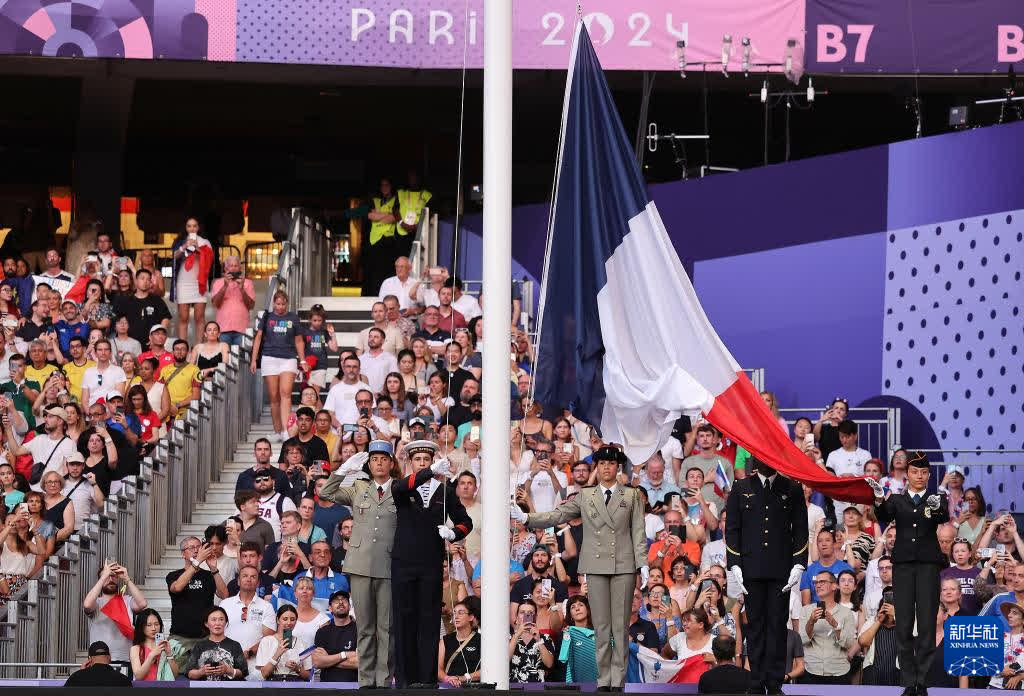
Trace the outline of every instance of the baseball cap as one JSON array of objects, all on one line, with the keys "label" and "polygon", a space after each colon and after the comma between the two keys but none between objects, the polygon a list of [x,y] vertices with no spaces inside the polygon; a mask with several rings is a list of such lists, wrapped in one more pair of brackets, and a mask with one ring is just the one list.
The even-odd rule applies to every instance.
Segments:
[{"label": "baseball cap", "polygon": [[52,406],[54,407],[47,408],[45,412],[48,415],[52,415],[58,417],[66,423],[68,422],[68,416],[66,411],[63,407],[57,406]]},{"label": "baseball cap", "polygon": [[116,398],[123,399],[124,397],[122,393],[116,390],[111,390],[106,393],[104,397],[105,401],[109,401]]},{"label": "baseball cap", "polygon": [[426,421],[420,417],[415,417],[409,420],[409,426],[410,428],[415,425],[420,425],[426,428],[427,424]]},{"label": "baseball cap", "polygon": [[105,656],[110,656],[110,651],[106,642],[102,641],[95,641],[88,646],[88,657]]},{"label": "baseball cap", "polygon": [[149,329],[149,335],[159,330],[167,333],[167,329],[161,324],[156,324]]}]

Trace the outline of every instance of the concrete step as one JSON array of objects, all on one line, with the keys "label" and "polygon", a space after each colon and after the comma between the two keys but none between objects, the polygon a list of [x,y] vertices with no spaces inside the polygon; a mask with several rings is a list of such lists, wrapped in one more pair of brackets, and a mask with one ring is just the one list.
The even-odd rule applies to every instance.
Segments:
[{"label": "concrete step", "polygon": [[303,298],[299,306],[300,310],[308,310],[314,305],[318,304],[322,305],[327,312],[339,311],[361,311],[368,314],[371,309],[373,304],[379,299],[375,297],[334,297],[325,296],[321,297],[307,297]]}]

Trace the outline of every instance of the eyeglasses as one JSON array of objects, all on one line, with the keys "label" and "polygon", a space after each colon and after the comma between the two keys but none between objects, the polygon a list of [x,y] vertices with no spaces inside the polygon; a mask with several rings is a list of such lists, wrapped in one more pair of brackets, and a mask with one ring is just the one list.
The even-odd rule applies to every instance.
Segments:
[{"label": "eyeglasses", "polygon": [[826,579],[824,580],[818,580],[814,581],[813,585],[828,585],[833,584],[831,580]]},{"label": "eyeglasses", "polygon": [[258,477],[254,477],[254,481],[258,482],[261,481],[267,481],[271,480],[271,476],[256,476]]},{"label": "eyeglasses", "polygon": [[462,609],[456,609],[452,611],[452,615],[455,616],[468,616],[469,614],[468,610]]},{"label": "eyeglasses", "polygon": [[372,404],[372,399],[356,399],[355,403],[358,404]]}]

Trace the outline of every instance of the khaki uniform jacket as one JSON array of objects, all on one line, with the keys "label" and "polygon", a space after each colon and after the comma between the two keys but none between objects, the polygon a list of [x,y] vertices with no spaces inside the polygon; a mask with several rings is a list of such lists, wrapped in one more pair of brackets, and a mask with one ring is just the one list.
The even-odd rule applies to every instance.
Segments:
[{"label": "khaki uniform jacket", "polygon": [[600,485],[584,488],[579,495],[562,503],[551,512],[529,514],[526,526],[533,529],[551,527],[579,518],[583,520],[583,545],[579,551],[578,572],[582,574],[631,574],[648,564],[644,504],[636,489],[617,484],[606,507]]},{"label": "khaki uniform jacket", "polygon": [[341,486],[344,477],[335,475],[330,477],[321,491],[321,497],[351,507],[353,518],[353,532],[343,564],[343,572],[376,578],[391,578],[392,552],[397,524],[397,512],[394,495],[401,490],[412,489],[429,480],[432,475],[429,467],[420,471],[417,475],[391,481],[384,485],[384,497],[378,501],[377,485],[371,480],[356,480],[352,486],[345,488]]}]

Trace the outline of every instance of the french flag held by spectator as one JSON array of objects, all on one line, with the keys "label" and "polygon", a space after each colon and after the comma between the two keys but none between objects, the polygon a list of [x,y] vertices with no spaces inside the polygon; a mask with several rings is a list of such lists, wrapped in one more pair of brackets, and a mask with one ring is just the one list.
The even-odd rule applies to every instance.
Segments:
[{"label": "french flag held by spectator", "polygon": [[578,21],[573,43],[564,102],[556,184],[550,219],[539,316],[540,335],[535,397],[541,404],[570,404],[577,417],[600,428],[604,441],[621,443],[632,462],[645,462],[667,438],[679,414],[701,412],[728,437],[783,474],[804,482],[836,500],[870,503],[873,495],[864,481],[853,478],[839,479],[813,464],[790,441],[716,333],[699,302],[647,190],[595,52],[583,23]]}]

